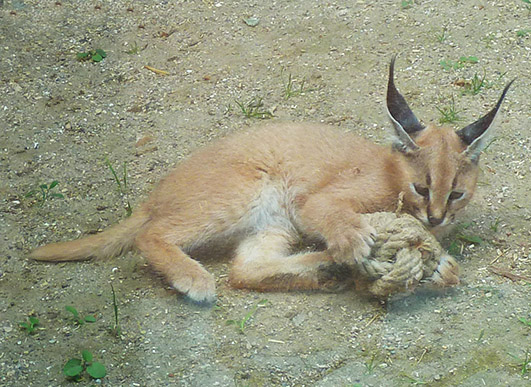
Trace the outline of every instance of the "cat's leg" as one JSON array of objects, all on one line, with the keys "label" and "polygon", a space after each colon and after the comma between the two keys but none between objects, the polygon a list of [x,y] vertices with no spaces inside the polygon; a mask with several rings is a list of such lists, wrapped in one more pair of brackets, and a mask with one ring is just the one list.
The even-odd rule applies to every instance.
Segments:
[{"label": "cat's leg", "polygon": [[[190,257],[179,247],[179,243],[171,239],[179,234],[173,229],[173,225],[168,225],[161,223],[152,225],[136,238],[136,244],[147,260],[154,268],[166,278],[170,285],[178,291],[183,293],[193,301],[199,303],[210,303],[214,302],[216,297],[215,290],[215,281],[212,275],[207,271],[203,267],[200,263]],[[172,230],[171,233],[167,230]]]},{"label": "cat's leg", "polygon": [[360,263],[363,259],[369,256],[377,233],[375,229],[364,220],[362,215],[356,212],[355,204],[350,197],[344,198],[339,195],[325,192],[309,196],[298,212],[299,226],[309,235],[315,235],[324,239],[327,246],[327,251],[335,262],[353,267]]},{"label": "cat's leg", "polygon": [[292,246],[298,242],[298,236],[293,231],[280,228],[269,228],[243,240],[237,249],[230,275],[230,282],[233,287],[253,289],[263,291],[309,290],[318,289],[332,291],[339,290],[352,282],[352,273],[348,267],[336,264],[327,253],[323,251],[291,254]]}]

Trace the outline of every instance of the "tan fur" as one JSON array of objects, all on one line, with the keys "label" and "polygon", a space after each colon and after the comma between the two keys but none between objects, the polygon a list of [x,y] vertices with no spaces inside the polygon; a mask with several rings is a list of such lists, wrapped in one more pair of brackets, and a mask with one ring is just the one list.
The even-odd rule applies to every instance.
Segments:
[{"label": "tan fur", "polygon": [[[430,169],[444,196],[451,187],[451,181],[459,170],[458,183],[472,196],[478,170],[460,156],[463,149],[452,130],[432,128],[417,141],[422,147],[416,155],[407,156],[332,127],[303,124],[278,124],[232,136],[195,153],[163,180],[147,202],[129,218],[105,232],[75,241],[53,244],[36,249],[31,255],[33,259],[56,261],[109,257],[120,253],[135,244],[158,271],[165,275],[172,286],[198,301],[212,299],[215,289],[213,277],[185,252],[218,237],[237,235],[242,241],[237,251],[230,282],[236,287],[285,290],[293,288],[312,289],[335,286],[320,274],[322,268],[333,263],[352,264],[370,253],[372,228],[362,222],[359,214],[380,211],[392,211],[396,208],[399,192],[405,192],[404,209],[421,219],[425,217],[426,205],[410,191],[409,184],[417,178],[423,179]],[[327,252],[300,253],[288,258],[300,232],[327,241]],[[437,141],[430,140],[430,136],[437,136]]]},{"label": "tan fur", "polygon": [[149,213],[139,208],[133,215],[120,223],[99,234],[91,235],[81,239],[72,241],[51,244],[40,247],[31,252],[30,257],[37,260],[48,261],[56,261],[56,262],[107,258],[119,255],[131,249],[134,243],[135,237],[149,221]]},{"label": "tan fur", "polygon": [[[230,136],[194,153],[163,179],[147,201],[126,220],[104,232],[79,240],[48,245],[34,250],[30,256],[36,260],[60,261],[110,257],[121,253],[135,245],[154,268],[160,272],[174,288],[198,302],[215,300],[215,280],[189,253],[195,248],[217,239],[236,239],[238,243],[229,282],[235,287],[265,290],[314,289],[335,290],[352,281],[350,269],[370,254],[376,232],[359,214],[396,210],[399,200],[404,211],[416,217],[429,227],[440,228],[448,224],[473,196],[478,173],[477,161],[482,145],[484,132],[488,129],[510,84],[505,89],[496,107],[484,118],[458,132],[446,127],[421,126],[393,84],[394,58],[391,64],[388,91],[388,109],[397,137],[394,148],[380,146],[334,127],[305,124],[276,124]],[[301,235],[322,241],[326,250],[306,252],[296,251]]]}]

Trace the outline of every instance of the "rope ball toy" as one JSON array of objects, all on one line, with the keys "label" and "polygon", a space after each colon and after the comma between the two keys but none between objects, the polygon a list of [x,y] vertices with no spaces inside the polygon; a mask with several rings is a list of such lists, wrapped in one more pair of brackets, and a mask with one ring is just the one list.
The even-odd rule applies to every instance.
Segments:
[{"label": "rope ball toy", "polygon": [[454,258],[447,254],[436,239],[424,226],[420,221],[408,214],[396,214],[389,211],[362,215],[368,223],[375,228],[378,234],[371,252],[371,256],[363,260],[356,269],[356,274],[360,275],[366,280],[369,293],[378,298],[386,298],[393,294],[400,293],[411,293],[420,283],[427,283],[439,287],[453,286],[459,284],[459,267]]}]

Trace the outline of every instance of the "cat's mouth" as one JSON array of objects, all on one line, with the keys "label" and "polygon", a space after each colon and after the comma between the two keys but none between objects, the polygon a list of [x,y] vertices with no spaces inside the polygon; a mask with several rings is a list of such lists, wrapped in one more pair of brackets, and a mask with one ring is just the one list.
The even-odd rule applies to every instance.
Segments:
[{"label": "cat's mouth", "polygon": [[430,231],[435,233],[439,230],[445,228],[451,223],[451,219],[447,216],[442,217],[444,218],[438,219],[431,218],[424,212],[418,212],[415,216],[418,220],[422,222],[424,226],[430,230]]}]

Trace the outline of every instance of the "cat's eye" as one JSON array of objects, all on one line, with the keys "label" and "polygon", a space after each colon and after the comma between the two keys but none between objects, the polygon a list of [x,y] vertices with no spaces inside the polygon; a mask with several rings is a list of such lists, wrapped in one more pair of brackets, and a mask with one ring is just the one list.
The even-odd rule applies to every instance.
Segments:
[{"label": "cat's eye", "polygon": [[454,191],[450,193],[449,198],[450,201],[454,201],[460,199],[464,196],[464,192],[462,192]]},{"label": "cat's eye", "polygon": [[417,184],[413,184],[414,189],[416,193],[424,197],[425,198],[429,198],[429,188]]}]

